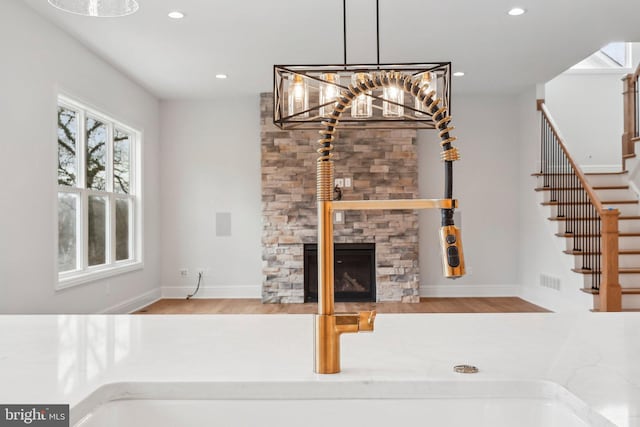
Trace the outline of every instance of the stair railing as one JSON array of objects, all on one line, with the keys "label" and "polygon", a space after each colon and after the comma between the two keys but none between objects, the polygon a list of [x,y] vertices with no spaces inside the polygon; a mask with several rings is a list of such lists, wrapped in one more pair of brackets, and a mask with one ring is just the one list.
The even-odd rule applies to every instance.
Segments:
[{"label": "stair railing", "polygon": [[600,311],[621,311],[621,290],[618,278],[618,221],[619,211],[615,209],[605,209],[581,170],[569,153],[556,125],[543,101],[538,100],[538,109],[541,113],[540,174],[543,180],[543,186],[549,189],[551,204],[556,206],[557,218],[564,219],[566,236],[572,238],[573,246],[572,253],[581,256],[582,269],[577,270],[591,278],[591,292],[600,296]]},{"label": "stair railing", "polygon": [[622,150],[623,156],[630,156],[635,154],[635,142],[640,140],[640,94],[639,90],[640,64],[635,72],[627,75],[623,79],[624,90],[623,94],[624,114],[624,129],[622,137]]}]

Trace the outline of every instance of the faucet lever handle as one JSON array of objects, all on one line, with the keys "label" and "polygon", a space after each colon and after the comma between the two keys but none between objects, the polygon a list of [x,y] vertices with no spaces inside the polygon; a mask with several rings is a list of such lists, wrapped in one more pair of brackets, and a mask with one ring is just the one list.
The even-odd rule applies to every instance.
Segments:
[{"label": "faucet lever handle", "polygon": [[375,310],[370,311],[364,311],[359,313],[359,331],[373,331],[374,327],[374,322],[376,314]]}]

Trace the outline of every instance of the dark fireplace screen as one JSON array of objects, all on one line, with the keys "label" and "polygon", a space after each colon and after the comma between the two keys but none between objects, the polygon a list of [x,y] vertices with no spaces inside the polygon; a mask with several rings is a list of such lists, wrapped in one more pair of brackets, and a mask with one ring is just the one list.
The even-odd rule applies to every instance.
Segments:
[{"label": "dark fireplace screen", "polygon": [[[335,302],[376,302],[375,269],[375,244],[335,244],[334,257],[334,278]],[[305,302],[317,302],[318,298],[317,244],[304,244],[304,280]]]}]

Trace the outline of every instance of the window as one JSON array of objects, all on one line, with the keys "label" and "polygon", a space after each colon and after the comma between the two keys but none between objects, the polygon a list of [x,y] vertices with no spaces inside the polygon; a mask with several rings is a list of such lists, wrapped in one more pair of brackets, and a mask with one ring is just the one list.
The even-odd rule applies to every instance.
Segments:
[{"label": "window", "polygon": [[574,72],[598,72],[600,73],[609,71],[617,73],[620,73],[632,66],[632,44],[624,42],[614,42],[605,46],[569,69]]},{"label": "window", "polygon": [[63,288],[134,269],[141,268],[141,205],[140,170],[139,157],[141,133],[102,114],[65,97],[60,97],[58,101],[57,119],[58,247],[58,288]]}]

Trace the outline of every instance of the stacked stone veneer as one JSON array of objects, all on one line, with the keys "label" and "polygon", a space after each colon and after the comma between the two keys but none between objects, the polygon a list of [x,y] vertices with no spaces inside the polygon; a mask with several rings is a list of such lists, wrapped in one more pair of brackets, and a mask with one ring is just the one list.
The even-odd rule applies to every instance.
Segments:
[{"label": "stacked stone veneer", "polygon": [[[316,182],[315,177],[318,141],[318,131],[282,131],[273,124],[273,94],[261,94],[261,109],[262,222],[263,270],[262,301],[269,303],[304,303],[303,243],[317,243]],[[414,130],[339,130],[335,144],[335,178],[352,177],[353,187],[344,189],[343,200],[392,199],[417,198],[417,154]],[[376,293],[378,301],[419,302],[418,217],[415,211],[396,210],[392,211],[346,211],[344,224],[334,224],[335,243],[376,243]]]}]

